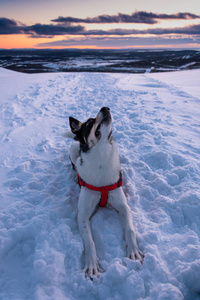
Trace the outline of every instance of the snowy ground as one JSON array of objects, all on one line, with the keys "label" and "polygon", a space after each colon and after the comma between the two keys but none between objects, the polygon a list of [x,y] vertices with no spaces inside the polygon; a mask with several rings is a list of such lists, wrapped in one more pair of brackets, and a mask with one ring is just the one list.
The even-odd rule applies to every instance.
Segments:
[{"label": "snowy ground", "polygon": [[[200,299],[200,186],[200,70],[171,73],[136,75],[81,73],[63,73],[27,75],[0,69],[0,213],[0,299],[7,300],[45,299],[50,300],[80,299],[111,300],[162,299],[177,300],[181,299],[192,300]],[[138,234],[138,241],[141,249],[145,254],[144,264],[125,258],[125,247],[119,216],[111,209],[100,209],[91,221],[99,259],[104,270],[99,279],[85,279],[82,271],[83,261],[83,246],[77,225],[77,204],[79,192],[68,158],[68,150],[71,142],[61,136],[68,128],[68,117],[71,115],[84,121],[91,116],[95,116],[100,108],[105,105],[110,107],[114,120],[114,138],[118,141],[124,180],[124,190],[133,214],[133,222]]]}]

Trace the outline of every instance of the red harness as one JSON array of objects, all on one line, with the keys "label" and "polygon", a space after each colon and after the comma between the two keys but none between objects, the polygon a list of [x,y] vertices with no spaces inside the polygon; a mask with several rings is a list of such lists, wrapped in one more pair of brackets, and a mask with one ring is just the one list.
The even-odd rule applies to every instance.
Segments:
[{"label": "red harness", "polygon": [[79,174],[78,175],[78,182],[80,187],[82,186],[94,191],[98,191],[101,192],[101,197],[99,205],[102,207],[105,207],[107,203],[108,193],[108,192],[113,190],[121,186],[122,186],[122,174],[120,171],[120,176],[118,181],[114,184],[106,186],[98,187],[96,187],[92,185],[88,184],[82,180]]}]

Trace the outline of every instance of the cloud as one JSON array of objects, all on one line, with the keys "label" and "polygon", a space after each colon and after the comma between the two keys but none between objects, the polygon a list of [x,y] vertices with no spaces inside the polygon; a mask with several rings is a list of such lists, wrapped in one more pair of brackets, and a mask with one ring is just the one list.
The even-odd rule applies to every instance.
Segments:
[{"label": "cloud", "polygon": [[[148,34],[162,35],[165,34],[175,34],[192,35],[199,35],[200,33],[200,24],[196,24],[198,25],[192,25],[184,27],[166,28],[149,29],[145,31]],[[143,33],[144,35],[144,32]]]},{"label": "cloud", "polygon": [[22,24],[17,23],[15,20],[13,20],[6,18],[0,18],[0,34],[2,35],[17,34],[28,34],[34,36],[49,36],[62,35],[73,34],[82,33],[85,29],[84,27],[80,25],[74,26],[69,25],[67,26],[63,25],[63,26],[58,25],[44,24],[35,24],[31,26],[27,26]]},{"label": "cloud", "polygon": [[[183,27],[165,28],[150,28],[142,30],[134,29],[122,29],[122,28],[106,30],[88,30],[83,26],[79,24],[73,26],[69,23],[49,24],[35,24],[31,26],[28,26],[7,18],[0,18],[0,34],[8,35],[9,34],[25,34],[31,37],[37,38],[46,37],[51,38],[55,36],[69,35],[78,36],[98,36],[100,37],[105,36],[109,37],[112,36],[116,36],[120,37],[134,35],[145,35],[149,34],[158,36],[163,35],[177,34],[184,35],[193,35],[200,36],[200,24],[192,25]],[[182,18],[187,16],[181,12]],[[178,13],[177,16],[181,16]],[[162,15],[163,18],[166,15]],[[155,16],[156,14],[152,14]]]},{"label": "cloud", "polygon": [[86,46],[105,47],[114,47],[118,48],[125,47],[130,48],[136,46],[136,47],[141,46],[141,47],[146,46],[164,46],[168,45],[175,46],[187,44],[191,45],[192,44],[200,45],[200,37],[194,41],[193,38],[187,37],[189,38],[170,38],[167,36],[163,37],[160,36],[156,37],[102,37],[90,37],[74,39],[65,39],[60,41],[56,41],[45,43],[39,43],[36,47],[72,47],[83,46],[88,47]]},{"label": "cloud", "polygon": [[109,36],[112,35],[116,36],[116,35],[120,36],[131,35],[137,35],[139,34],[144,35],[148,34],[157,35],[176,34],[198,35],[200,35],[200,24],[196,24],[198,25],[192,25],[184,27],[166,28],[158,28],[141,30],[129,29],[120,29],[102,30],[90,30],[86,31],[86,30],[81,33],[81,35],[87,36],[92,35],[96,36],[101,35]]},{"label": "cloud", "polygon": [[39,24],[39,23],[37,24],[23,28],[24,33],[29,34],[36,35],[49,36],[62,35],[82,33],[84,31],[84,27],[79,25],[77,26],[65,26],[51,25]]},{"label": "cloud", "polygon": [[150,24],[154,24],[158,23],[158,20],[163,20],[178,19],[182,20],[191,19],[196,19],[200,18],[200,15],[193,14],[185,12],[186,13],[168,14],[158,14],[150,12],[141,11],[137,11],[131,14],[124,14],[120,13],[116,15],[101,15],[91,18],[83,18],[65,17],[61,17],[61,16],[56,19],[52,20],[53,22],[62,23],[99,23],[103,24],[110,23],[135,23]]},{"label": "cloud", "polygon": [[192,25],[184,27],[173,28],[167,29],[148,29],[149,33],[157,34],[183,34],[196,35],[200,35],[200,24],[196,24],[198,25]]},{"label": "cloud", "polygon": [[21,27],[19,26],[18,25],[16,21],[6,18],[0,18],[0,34],[6,34],[4,35],[11,34],[16,34],[21,33]]}]

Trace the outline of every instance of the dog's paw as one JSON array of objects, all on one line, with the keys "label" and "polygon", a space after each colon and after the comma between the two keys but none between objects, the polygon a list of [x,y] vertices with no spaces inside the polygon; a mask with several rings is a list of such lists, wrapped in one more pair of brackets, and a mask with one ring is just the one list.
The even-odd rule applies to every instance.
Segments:
[{"label": "dog's paw", "polygon": [[89,277],[92,281],[94,276],[96,276],[98,279],[99,275],[99,267],[98,269],[97,264],[92,264],[85,266],[84,270],[85,276],[85,278],[88,278]]},{"label": "dog's paw", "polygon": [[139,260],[143,265],[144,257],[145,257],[143,253],[138,249],[133,250],[131,251],[127,246],[127,257],[130,259],[135,260]]}]

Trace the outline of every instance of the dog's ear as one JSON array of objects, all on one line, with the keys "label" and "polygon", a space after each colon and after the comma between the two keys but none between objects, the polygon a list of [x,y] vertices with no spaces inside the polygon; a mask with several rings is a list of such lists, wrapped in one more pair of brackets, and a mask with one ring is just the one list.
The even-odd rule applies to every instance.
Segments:
[{"label": "dog's ear", "polygon": [[69,117],[69,121],[72,133],[75,134],[77,134],[81,128],[82,127],[82,123],[76,119],[72,117]]}]

